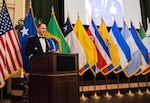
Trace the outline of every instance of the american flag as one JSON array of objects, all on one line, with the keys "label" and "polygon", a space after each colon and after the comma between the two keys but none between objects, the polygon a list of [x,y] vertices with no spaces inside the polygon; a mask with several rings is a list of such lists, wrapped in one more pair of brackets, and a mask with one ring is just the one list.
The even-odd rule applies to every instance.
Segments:
[{"label": "american flag", "polygon": [[0,12],[0,88],[2,88],[4,86],[5,82],[6,78],[7,79],[18,71],[19,71],[22,66],[22,62],[21,49],[20,44],[18,40],[17,36],[14,29],[6,6],[5,0],[3,0],[3,3],[2,8]]}]

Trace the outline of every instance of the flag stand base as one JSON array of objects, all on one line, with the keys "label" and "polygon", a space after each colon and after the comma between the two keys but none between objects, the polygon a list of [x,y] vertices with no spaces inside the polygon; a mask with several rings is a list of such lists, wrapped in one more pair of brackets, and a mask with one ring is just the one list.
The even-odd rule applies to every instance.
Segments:
[{"label": "flag stand base", "polygon": [[131,96],[135,96],[134,95],[131,91],[130,89],[128,93],[127,94],[127,95]]},{"label": "flag stand base", "polygon": [[82,92],[82,97],[81,95],[80,99],[85,101],[86,100],[89,98],[85,97],[83,93]]},{"label": "flag stand base", "polygon": [[0,103],[8,103],[6,102],[10,103],[10,100],[0,100]]},{"label": "flag stand base", "polygon": [[143,94],[139,88],[137,94],[139,95],[143,95]]},{"label": "flag stand base", "polygon": [[145,93],[148,94],[150,94],[150,92],[148,88],[147,88]]},{"label": "flag stand base", "polygon": [[96,93],[95,92],[93,96],[90,96],[94,99],[99,99],[101,97],[96,95],[98,94]]},{"label": "flag stand base", "polygon": [[115,95],[118,97],[123,97],[123,93],[122,95],[118,89],[118,93]]},{"label": "flag stand base", "polygon": [[108,94],[110,93],[106,92],[106,96],[105,94],[104,97],[109,98],[113,97],[112,96]]}]

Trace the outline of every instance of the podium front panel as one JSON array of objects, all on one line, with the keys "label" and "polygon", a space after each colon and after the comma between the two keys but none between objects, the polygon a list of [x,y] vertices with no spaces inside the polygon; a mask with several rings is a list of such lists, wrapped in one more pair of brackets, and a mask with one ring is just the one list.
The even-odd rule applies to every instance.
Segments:
[{"label": "podium front panel", "polygon": [[38,55],[38,56],[31,59],[29,64],[30,69],[29,84],[29,102],[32,103],[79,103],[79,91],[78,68],[78,54],[70,54],[52,53],[45,53]]},{"label": "podium front panel", "polygon": [[29,62],[29,72],[32,73],[46,73],[46,74],[51,72],[50,67],[51,69],[53,65],[52,64],[52,59],[48,59],[53,57],[52,56],[50,53],[46,54],[48,53],[44,53],[42,54],[41,54],[35,57],[31,58],[31,60]]},{"label": "podium front panel", "polygon": [[70,75],[58,76],[60,75],[54,76],[30,75],[29,80],[30,81],[29,86],[29,99],[30,103],[79,103],[79,92],[78,75],[76,74],[72,74],[74,75]]},{"label": "podium front panel", "polygon": [[32,73],[53,74],[66,73],[70,73],[77,72],[78,70],[78,54],[70,54],[54,53],[45,53],[38,55],[39,56],[32,58],[34,59],[31,59],[29,63],[29,67],[30,71],[28,72]]}]

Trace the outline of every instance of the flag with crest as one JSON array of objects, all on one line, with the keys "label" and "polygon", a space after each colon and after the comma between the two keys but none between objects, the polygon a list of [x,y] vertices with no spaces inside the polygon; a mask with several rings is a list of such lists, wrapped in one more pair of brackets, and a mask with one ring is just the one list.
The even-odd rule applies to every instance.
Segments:
[{"label": "flag with crest", "polygon": [[[109,51],[108,54],[110,56],[112,63],[114,67],[114,69],[112,69],[112,71],[117,68],[120,66],[120,60],[118,52],[118,49],[116,45],[110,35],[108,31],[105,23],[103,19],[102,18],[101,23],[98,30],[99,31],[101,36],[103,40],[107,46]],[[102,71],[106,74],[107,74],[111,72],[111,71],[110,71],[106,69],[107,70]]]},{"label": "flag with crest", "polygon": [[74,26],[74,28],[73,28],[78,39],[84,50],[86,57],[86,58],[88,65],[87,65],[83,68],[84,70],[82,71],[84,71],[93,66],[98,62],[97,53],[95,46],[91,40],[90,39],[90,38],[87,33],[80,20],[79,17],[78,18]]},{"label": "flag with crest", "polygon": [[[92,20],[87,30],[88,35],[92,37],[93,37],[93,42],[95,45],[97,52],[98,59],[98,63],[93,67],[92,66],[92,70],[95,72],[93,73],[97,73],[105,69],[109,66],[113,64],[112,63],[108,54],[108,49],[99,33],[97,28],[93,20]],[[113,69],[113,65],[112,68],[109,70]]]}]

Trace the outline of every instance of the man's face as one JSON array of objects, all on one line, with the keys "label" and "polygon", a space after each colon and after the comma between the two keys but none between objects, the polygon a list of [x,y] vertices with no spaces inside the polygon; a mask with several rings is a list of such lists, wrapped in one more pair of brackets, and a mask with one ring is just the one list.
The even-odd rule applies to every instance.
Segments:
[{"label": "man's face", "polygon": [[37,29],[39,35],[44,36],[44,35],[46,31],[46,25],[45,24],[41,24]]}]

